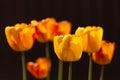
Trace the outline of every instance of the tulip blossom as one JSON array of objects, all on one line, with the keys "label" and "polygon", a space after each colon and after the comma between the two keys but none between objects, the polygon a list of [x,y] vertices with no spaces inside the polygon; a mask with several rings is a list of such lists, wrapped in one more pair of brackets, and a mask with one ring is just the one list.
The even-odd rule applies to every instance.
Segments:
[{"label": "tulip blossom", "polygon": [[94,62],[101,65],[105,65],[110,63],[113,57],[115,48],[115,43],[114,42],[110,42],[103,40],[102,43],[101,47],[99,51],[95,52],[92,54],[92,58]]},{"label": "tulip blossom", "polygon": [[[30,25],[35,27],[36,31],[36,32],[35,36],[38,41],[41,42],[45,42],[49,41],[49,40],[52,36],[52,35],[56,34],[54,33],[56,30],[58,25],[55,19],[53,18],[48,18],[44,19],[40,21],[32,20]],[[54,32],[53,33],[53,31],[54,31]]]},{"label": "tulip blossom", "polygon": [[71,29],[71,25],[70,22],[66,21],[57,22],[54,18],[47,18],[45,19],[44,19],[40,21],[32,20],[30,25],[35,27],[36,29],[36,35],[35,36],[38,41],[41,42],[53,41],[54,36],[59,35],[69,34]]},{"label": "tulip blossom", "polygon": [[95,52],[99,50],[101,46],[101,43],[103,35],[103,31],[102,27],[90,26],[88,26],[84,28],[82,27],[78,27],[75,32],[76,35],[81,35],[83,40],[83,50],[86,52],[90,53]]},{"label": "tulip blossom", "polygon": [[51,61],[49,59],[45,58],[39,58],[35,61],[37,62],[28,62],[27,64],[27,68],[28,70],[35,78],[40,79],[46,78],[51,68]]},{"label": "tulip blossom", "polygon": [[64,35],[66,36],[60,35],[62,36],[58,36],[54,37],[54,50],[58,58],[62,61],[76,61],[80,59],[82,54],[82,49],[83,51],[82,46],[82,38],[80,36],[72,35]]},{"label": "tulip blossom", "polygon": [[59,25],[57,33],[55,34],[58,35],[65,35],[70,33],[71,31],[71,23],[67,21],[63,20],[65,21],[62,21],[58,22],[58,27]]},{"label": "tulip blossom", "polygon": [[25,51],[31,49],[34,43],[34,37],[35,29],[31,27],[28,27],[28,25],[24,23],[20,23],[22,24],[17,24],[14,26],[7,26],[5,29],[5,34],[8,42],[11,48],[15,51]]}]

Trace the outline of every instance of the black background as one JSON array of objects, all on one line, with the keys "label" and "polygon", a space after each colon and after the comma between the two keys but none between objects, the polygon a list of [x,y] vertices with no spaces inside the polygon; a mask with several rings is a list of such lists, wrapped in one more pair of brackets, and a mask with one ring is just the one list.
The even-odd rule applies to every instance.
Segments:
[{"label": "black background", "polygon": [[[4,32],[5,27],[9,25],[9,26],[14,25],[17,23],[19,23],[23,22],[28,23],[33,19],[40,20],[48,17],[52,17],[56,18],[57,21],[66,20],[70,21],[72,24],[72,33],[74,33],[77,27],[80,26],[94,25],[103,27],[104,31],[104,34],[103,39],[116,42],[116,47],[114,56],[112,61],[111,64],[105,66],[104,79],[105,80],[119,80],[120,78],[120,49],[119,51],[120,45],[119,47],[120,43],[119,41],[120,37],[120,9],[120,0],[0,0],[0,80],[22,80],[22,78],[21,53],[13,51],[9,46],[6,40],[6,38]],[[80,60],[81,61],[75,62],[73,64],[73,80],[87,80],[88,70],[88,61],[89,57],[85,52]],[[26,62],[30,61],[34,61],[39,57],[45,56],[45,43],[39,43],[36,41],[32,49],[28,51],[25,52],[26,58]],[[57,80],[57,69],[58,59],[55,54],[53,49],[53,45],[54,44],[50,43],[50,54],[52,62],[51,79],[52,80]],[[99,80],[100,68],[100,66],[94,63],[93,66],[93,80]],[[64,62],[63,78],[65,78],[62,80],[67,80],[68,67],[68,63]],[[27,71],[27,76],[28,80],[37,80],[28,72]]]}]

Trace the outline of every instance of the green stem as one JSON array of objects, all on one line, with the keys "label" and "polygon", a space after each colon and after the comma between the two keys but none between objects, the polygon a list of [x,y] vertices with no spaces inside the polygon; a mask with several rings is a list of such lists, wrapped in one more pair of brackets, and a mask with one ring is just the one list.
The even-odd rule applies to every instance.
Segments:
[{"label": "green stem", "polygon": [[58,80],[62,80],[63,67],[63,62],[59,60],[58,73]]},{"label": "green stem", "polygon": [[26,65],[25,60],[25,55],[23,51],[21,57],[22,62],[22,66],[23,74],[23,80],[27,80],[26,71],[26,67],[25,63]]},{"label": "green stem", "polygon": [[88,76],[88,80],[92,80],[92,56],[90,54],[89,61],[89,69]]},{"label": "green stem", "polygon": [[72,80],[72,62],[70,62],[69,65],[69,71],[68,76],[68,80]]},{"label": "green stem", "polygon": [[[47,42],[46,45],[45,50],[47,59],[50,59],[49,50],[49,42]],[[46,80],[50,80],[50,71],[47,76]]]},{"label": "green stem", "polygon": [[47,41],[45,50],[46,52],[46,56],[49,60],[50,59],[49,50],[49,41],[48,43]]},{"label": "green stem", "polygon": [[100,79],[101,80],[103,80],[104,70],[104,65],[102,65],[101,68]]}]

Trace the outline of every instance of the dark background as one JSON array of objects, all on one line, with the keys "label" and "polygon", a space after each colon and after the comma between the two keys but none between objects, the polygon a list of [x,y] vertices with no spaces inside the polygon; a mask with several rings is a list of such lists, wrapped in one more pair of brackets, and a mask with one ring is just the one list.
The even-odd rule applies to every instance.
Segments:
[{"label": "dark background", "polygon": [[[120,0],[0,0],[0,80],[22,80],[21,53],[15,52],[10,48],[6,40],[6,38],[4,32],[5,27],[9,25],[16,25],[14,24],[23,22],[28,23],[33,19],[40,20],[48,17],[52,17],[56,18],[57,21],[66,20],[70,21],[72,24],[72,33],[74,33],[77,27],[80,26],[94,25],[103,27],[104,31],[104,34],[103,39],[116,42],[116,47],[114,56],[112,61],[110,65],[105,66],[104,79],[105,80],[119,80],[120,78],[120,49],[119,51],[120,45],[120,41],[119,43],[120,37]],[[88,70],[88,59],[89,59],[87,54],[83,54],[83,55],[80,61],[76,62],[73,63],[73,80],[87,80]],[[39,57],[45,56],[45,43],[39,43],[36,41],[32,49],[26,52],[25,51],[26,58],[26,62],[30,61],[34,61]],[[55,54],[54,52],[52,43],[50,43],[50,54],[52,62],[51,79],[52,80],[57,80],[57,69],[58,59]],[[93,80],[99,80],[100,68],[100,66],[94,63],[93,66]],[[64,61],[64,68],[63,72],[64,72],[63,76],[63,80],[67,80],[68,67],[68,63]],[[27,74],[28,80],[36,80],[28,71]]]}]

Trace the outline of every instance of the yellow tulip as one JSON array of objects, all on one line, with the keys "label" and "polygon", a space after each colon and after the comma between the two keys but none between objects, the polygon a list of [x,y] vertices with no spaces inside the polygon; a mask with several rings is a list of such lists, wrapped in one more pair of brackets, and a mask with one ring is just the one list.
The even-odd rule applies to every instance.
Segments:
[{"label": "yellow tulip", "polygon": [[110,63],[112,60],[114,53],[115,47],[115,43],[114,42],[110,42],[103,40],[102,43],[100,50],[96,52],[92,53],[92,58],[95,63],[102,65],[110,64]]},{"label": "yellow tulip", "polygon": [[85,28],[81,27],[83,28],[80,27],[76,29],[75,34],[77,35],[81,35],[83,39],[83,50],[86,52],[90,53],[95,52],[99,50],[101,46],[101,43],[103,35],[103,31],[102,27],[97,26],[99,27],[93,26],[86,26]]},{"label": "yellow tulip", "polygon": [[39,58],[35,61],[37,62],[31,62],[31,61],[27,63],[27,69],[35,78],[40,79],[46,78],[51,68],[51,61],[46,58]]},{"label": "yellow tulip", "polygon": [[28,25],[24,23],[20,23],[22,24],[17,24],[14,26],[7,26],[5,29],[5,33],[7,40],[7,41],[11,48],[15,51],[25,51],[31,49],[34,43],[34,37],[35,29],[30,27],[28,27]]},{"label": "yellow tulip", "polygon": [[80,36],[70,35],[64,35],[66,36],[60,35],[62,36],[55,36],[54,39],[54,50],[58,58],[63,61],[76,61],[80,59],[82,54],[82,49],[83,51],[82,46],[82,38]]}]

